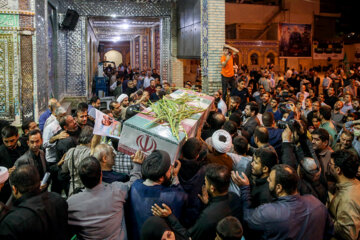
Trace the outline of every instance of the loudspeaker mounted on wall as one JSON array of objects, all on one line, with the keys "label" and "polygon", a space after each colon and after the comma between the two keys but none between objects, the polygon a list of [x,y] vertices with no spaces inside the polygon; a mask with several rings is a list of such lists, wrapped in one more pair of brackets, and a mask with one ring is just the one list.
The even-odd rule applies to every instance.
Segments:
[{"label": "loudspeaker mounted on wall", "polygon": [[60,28],[63,30],[74,30],[78,21],[79,17],[79,14],[74,10],[68,9],[62,23],[61,22]]}]

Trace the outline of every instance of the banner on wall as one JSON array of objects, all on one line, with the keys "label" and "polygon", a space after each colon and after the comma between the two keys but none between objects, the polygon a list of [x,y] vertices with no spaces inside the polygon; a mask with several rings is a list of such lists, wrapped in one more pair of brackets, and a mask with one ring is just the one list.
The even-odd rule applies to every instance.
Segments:
[{"label": "banner on wall", "polygon": [[344,58],[344,51],[343,44],[338,43],[334,44],[328,43],[330,44],[320,44],[316,41],[314,41],[313,46],[313,59],[326,60],[330,60],[328,59],[335,60],[343,60]]},{"label": "banner on wall", "polygon": [[279,57],[311,57],[311,24],[296,24],[280,23],[279,26]]}]

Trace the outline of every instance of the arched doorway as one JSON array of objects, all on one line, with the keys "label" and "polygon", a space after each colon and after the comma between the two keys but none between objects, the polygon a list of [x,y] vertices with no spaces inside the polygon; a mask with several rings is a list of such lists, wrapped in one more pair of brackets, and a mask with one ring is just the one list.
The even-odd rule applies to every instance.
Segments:
[{"label": "arched doorway", "polygon": [[259,63],[259,55],[256,53],[252,53],[250,56],[250,61],[251,65],[258,65]]},{"label": "arched doorway", "polygon": [[105,58],[107,61],[111,61],[115,62],[116,66],[119,66],[122,62],[123,64],[123,60],[122,55],[119,51],[113,50],[111,50],[105,53]]},{"label": "arched doorway", "polygon": [[267,65],[271,65],[275,64],[275,55],[271,52],[267,55],[266,60]]}]

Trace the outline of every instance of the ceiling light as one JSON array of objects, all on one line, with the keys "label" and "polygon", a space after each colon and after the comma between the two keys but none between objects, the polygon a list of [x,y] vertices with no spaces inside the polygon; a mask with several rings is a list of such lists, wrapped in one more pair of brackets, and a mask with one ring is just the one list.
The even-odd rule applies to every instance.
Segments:
[{"label": "ceiling light", "polygon": [[116,14],[112,14],[111,16],[112,18],[116,18],[118,16]]},{"label": "ceiling light", "polygon": [[128,29],[129,28],[129,24],[127,24],[125,23],[120,26],[124,29]]},{"label": "ceiling light", "polygon": [[113,38],[113,42],[117,42],[120,41],[121,38],[119,37],[115,37],[117,38]]}]

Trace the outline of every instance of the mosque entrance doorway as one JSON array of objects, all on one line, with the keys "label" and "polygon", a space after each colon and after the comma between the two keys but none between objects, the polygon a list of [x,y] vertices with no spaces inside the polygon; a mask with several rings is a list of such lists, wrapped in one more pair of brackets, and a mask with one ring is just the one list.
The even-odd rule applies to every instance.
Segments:
[{"label": "mosque entrance doorway", "polygon": [[104,61],[111,61],[115,62],[117,69],[130,68],[134,70],[137,69],[140,71],[151,71],[155,68],[160,73],[161,63],[161,25],[160,18],[156,17],[128,17],[126,18],[113,16],[109,17],[97,17],[88,17],[88,44],[87,48],[89,60],[88,68],[89,72],[89,78],[92,79],[96,76],[98,68],[98,63]]}]

